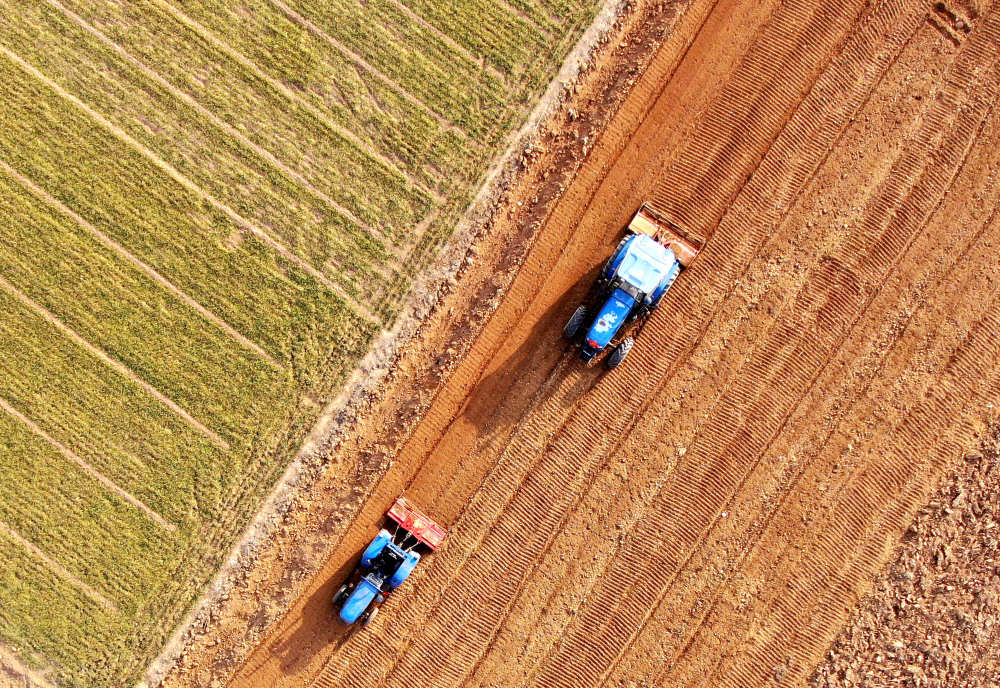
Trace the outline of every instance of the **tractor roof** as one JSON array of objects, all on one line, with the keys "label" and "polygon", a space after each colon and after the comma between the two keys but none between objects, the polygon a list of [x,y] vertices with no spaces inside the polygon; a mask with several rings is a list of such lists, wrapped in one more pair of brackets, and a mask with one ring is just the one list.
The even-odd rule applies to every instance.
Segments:
[{"label": "tractor roof", "polygon": [[623,279],[641,291],[647,294],[653,292],[660,283],[667,275],[677,262],[674,252],[647,235],[637,235],[628,243],[626,254],[623,258],[618,268],[618,275]]}]

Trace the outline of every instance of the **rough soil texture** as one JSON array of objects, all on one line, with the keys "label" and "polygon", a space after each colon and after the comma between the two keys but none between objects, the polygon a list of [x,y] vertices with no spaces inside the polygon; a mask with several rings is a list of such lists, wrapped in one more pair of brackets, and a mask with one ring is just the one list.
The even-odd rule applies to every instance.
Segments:
[{"label": "rough soil texture", "polygon": [[[582,103],[541,144],[461,276],[373,404],[334,451],[311,496],[288,511],[275,540],[273,557],[247,573],[218,619],[166,684],[199,686],[229,680],[232,686],[756,686],[804,684],[936,484],[975,444],[1000,383],[1000,274],[997,255],[1000,196],[1000,6],[996,3],[931,3],[913,0],[706,0],[639,6],[628,19],[640,32],[610,52],[639,71],[581,82]],[[580,365],[558,333],[641,202],[649,200],[674,221],[709,239],[701,258],[683,274],[645,326],[629,359],[612,374]],[[349,632],[336,622],[330,599],[400,492],[422,505],[452,532],[447,547],[426,559],[365,632]]]},{"label": "rough soil texture", "polygon": [[904,686],[909,687],[975,688],[1000,685],[1000,425],[995,425],[984,443],[982,453],[970,453],[907,530],[897,555],[833,646],[828,657],[811,678],[811,688]]}]

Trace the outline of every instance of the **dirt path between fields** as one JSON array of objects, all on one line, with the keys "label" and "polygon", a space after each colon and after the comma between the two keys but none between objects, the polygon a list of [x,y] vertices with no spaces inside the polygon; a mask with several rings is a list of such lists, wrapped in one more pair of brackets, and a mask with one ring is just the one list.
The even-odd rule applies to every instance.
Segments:
[{"label": "dirt path between fields", "polygon": [[[619,44],[606,59],[631,62],[642,74],[596,69],[579,86],[583,102],[540,145],[462,274],[377,400],[334,453],[310,497],[288,513],[267,563],[249,572],[206,642],[200,641],[167,685],[206,685],[234,674],[233,686],[753,686],[804,682],[938,479],[966,453],[1000,384],[1000,274],[996,252],[1000,198],[1000,6],[963,3],[933,7],[917,0],[766,0],[652,4],[652,14],[631,15],[649,33]],[[641,201],[652,199],[662,213],[710,238],[704,254],[679,280],[643,330],[631,357],[613,375],[577,364],[558,333]],[[422,564],[367,631],[349,634],[336,621],[329,601],[395,496],[404,492],[452,531],[449,545]]]}]

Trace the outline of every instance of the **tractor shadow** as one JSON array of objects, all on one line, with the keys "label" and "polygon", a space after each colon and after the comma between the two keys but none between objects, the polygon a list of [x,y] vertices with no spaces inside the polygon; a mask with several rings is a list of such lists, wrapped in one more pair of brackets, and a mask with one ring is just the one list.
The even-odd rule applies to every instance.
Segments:
[{"label": "tractor shadow", "polygon": [[305,670],[320,652],[329,652],[333,657],[358,628],[342,623],[333,604],[333,597],[340,585],[348,579],[361,555],[360,551],[346,562],[318,588],[311,593],[302,610],[298,625],[290,635],[284,635],[271,645],[270,651],[280,658],[281,671],[287,676],[293,676]]},{"label": "tractor shadow", "polygon": [[550,400],[558,393],[562,407],[571,407],[592,389],[606,371],[601,362],[589,367],[577,358],[575,345],[563,338],[562,329],[577,306],[590,299],[592,286],[602,268],[599,264],[585,274],[540,316],[516,349],[498,351],[497,358],[503,357],[502,362],[490,373],[479,379],[462,413],[464,420],[476,427],[481,435],[489,435],[519,421],[528,409]]}]

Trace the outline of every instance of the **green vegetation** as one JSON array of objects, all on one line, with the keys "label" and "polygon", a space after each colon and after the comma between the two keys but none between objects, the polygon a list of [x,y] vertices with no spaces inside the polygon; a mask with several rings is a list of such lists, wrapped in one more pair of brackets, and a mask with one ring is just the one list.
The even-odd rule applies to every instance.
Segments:
[{"label": "green vegetation", "polygon": [[392,323],[414,278],[447,239],[487,170],[598,6],[597,0],[203,0],[0,0],[0,266],[0,561],[0,639],[61,686],[120,686],[133,682],[210,578],[321,412],[381,329]]}]

